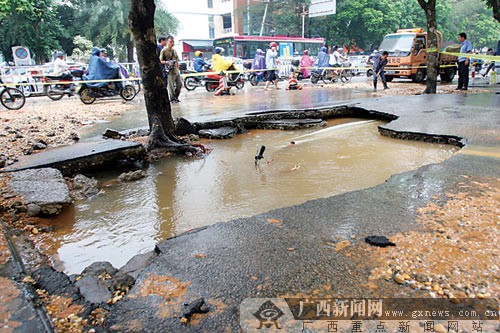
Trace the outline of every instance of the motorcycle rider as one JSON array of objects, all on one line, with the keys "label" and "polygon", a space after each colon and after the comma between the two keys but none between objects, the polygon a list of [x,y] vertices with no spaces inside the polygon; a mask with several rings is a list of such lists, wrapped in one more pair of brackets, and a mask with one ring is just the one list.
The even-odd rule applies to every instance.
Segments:
[{"label": "motorcycle rider", "polygon": [[56,55],[57,58],[55,60],[53,64],[53,76],[57,77],[61,80],[72,80],[72,76],[69,70],[69,66],[68,65],[64,59],[64,53],[59,51]]},{"label": "motorcycle rider", "polygon": [[325,68],[329,66],[329,62],[330,58],[328,54],[327,53],[327,47],[323,46],[321,48],[314,65],[320,68],[320,69]]},{"label": "motorcycle rider", "polygon": [[308,78],[310,74],[310,70],[309,72],[310,67],[314,64],[314,62],[310,56],[308,50],[304,50],[303,55],[300,61],[300,65],[302,70],[302,74],[304,79]]},{"label": "motorcycle rider", "polygon": [[[222,54],[224,52],[224,48],[220,47],[215,47],[214,52],[215,52],[212,56],[212,69],[217,73],[219,73],[223,71],[233,70],[237,69],[234,66],[234,62],[223,57]],[[235,78],[235,74],[237,77],[237,73],[233,73],[232,77],[233,81]]]},{"label": "motorcycle rider", "polygon": [[205,67],[209,67],[209,64],[203,60],[203,54],[201,51],[197,50],[194,54],[195,55],[194,62],[194,70],[197,72],[204,72],[205,68]]},{"label": "motorcycle rider", "polygon": [[[87,69],[87,73],[83,77],[84,80],[97,80],[116,79],[120,79],[120,67],[115,63],[108,62],[104,58],[100,57],[101,49],[96,47],[93,47],[91,56],[89,60],[89,64]],[[104,86],[108,84],[108,82],[91,82],[86,84],[90,87],[99,88]],[[115,92],[119,92],[122,88],[122,82],[115,82]]]},{"label": "motorcycle rider", "polygon": [[[53,76],[57,77],[58,80],[68,81],[72,81],[73,78],[70,71],[69,70],[69,66],[64,59],[64,53],[59,51],[56,55],[57,58],[55,60],[53,64]],[[71,87],[70,88],[68,93],[69,97],[73,96],[74,86],[72,83],[69,87]]]},{"label": "motorcycle rider", "polygon": [[[252,69],[255,70],[263,70],[267,67],[266,66],[265,58],[263,50],[257,48],[256,53],[256,54],[252,62]],[[264,73],[265,72],[255,72],[255,75],[260,78],[262,78]]]}]

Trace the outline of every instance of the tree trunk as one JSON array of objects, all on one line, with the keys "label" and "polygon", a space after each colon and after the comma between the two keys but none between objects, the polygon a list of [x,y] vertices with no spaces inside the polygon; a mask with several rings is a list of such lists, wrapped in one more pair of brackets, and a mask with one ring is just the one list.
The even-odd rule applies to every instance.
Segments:
[{"label": "tree trunk", "polygon": [[499,23],[500,21],[500,0],[491,0],[491,5],[494,19],[495,18]]},{"label": "tree trunk", "polygon": [[129,36],[128,41],[126,46],[127,50],[127,62],[132,63],[134,62],[134,45],[133,41],[132,41]]},{"label": "tree trunk", "polygon": [[129,15],[129,23],[137,51],[138,60],[141,71],[141,76],[144,88],[144,97],[147,111],[150,130],[150,134],[146,145],[148,150],[156,148],[166,148],[170,150],[181,151],[191,146],[185,144],[176,138],[174,134],[174,123],[172,117],[168,93],[163,80],[156,48],[156,41],[154,27],[154,17],[155,7],[154,0],[131,0],[131,9]]},{"label": "tree trunk", "polygon": [[427,71],[426,88],[423,93],[431,94],[435,94],[437,90],[437,77],[439,69],[439,58],[437,40],[436,8],[436,0],[418,0],[419,4],[425,12],[427,21],[427,34],[428,32],[427,41]]}]

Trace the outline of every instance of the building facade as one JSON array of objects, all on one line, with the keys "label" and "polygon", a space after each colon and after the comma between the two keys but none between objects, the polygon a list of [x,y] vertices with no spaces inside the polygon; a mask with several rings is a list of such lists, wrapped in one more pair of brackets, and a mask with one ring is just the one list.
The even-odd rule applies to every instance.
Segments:
[{"label": "building facade", "polygon": [[255,28],[248,23],[251,21],[251,6],[260,2],[253,0],[189,0],[189,6],[187,6],[185,1],[173,0],[163,0],[166,9],[178,19],[179,23],[178,31],[175,36],[176,38],[176,50],[181,54],[183,60],[193,59],[194,51],[199,50],[204,52],[205,56],[209,56],[212,50],[212,45],[213,39],[230,36],[255,34]]}]

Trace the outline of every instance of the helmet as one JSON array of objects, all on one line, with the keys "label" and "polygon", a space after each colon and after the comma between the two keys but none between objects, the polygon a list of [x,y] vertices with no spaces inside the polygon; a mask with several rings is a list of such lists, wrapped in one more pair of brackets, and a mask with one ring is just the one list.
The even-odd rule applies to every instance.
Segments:
[{"label": "helmet", "polygon": [[224,48],[220,47],[215,47],[214,51],[216,52],[214,53],[220,53],[224,52]]},{"label": "helmet", "polygon": [[310,54],[309,53],[308,50],[304,50],[303,54],[306,55]]},{"label": "helmet", "polygon": [[101,52],[106,54],[107,52],[106,48],[101,48],[100,51]]},{"label": "helmet", "polygon": [[194,52],[194,55],[197,57],[201,56],[203,53],[200,51],[198,50]]},{"label": "helmet", "polygon": [[320,51],[322,52],[326,52],[327,51],[327,47],[323,46],[324,47],[321,47]]},{"label": "helmet", "polygon": [[270,47],[277,47],[277,43],[275,42],[271,42],[270,45]]},{"label": "helmet", "polygon": [[57,57],[61,57],[64,56],[64,53],[62,52],[58,52],[54,55]]},{"label": "helmet", "polygon": [[380,51],[377,50],[374,50],[373,53],[376,54]]}]

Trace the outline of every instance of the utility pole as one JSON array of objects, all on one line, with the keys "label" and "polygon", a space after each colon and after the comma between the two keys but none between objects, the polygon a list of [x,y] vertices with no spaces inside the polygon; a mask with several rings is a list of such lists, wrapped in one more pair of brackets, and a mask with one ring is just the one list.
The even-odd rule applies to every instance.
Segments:
[{"label": "utility pole", "polygon": [[246,7],[247,15],[247,31],[248,35],[251,35],[251,31],[250,30],[251,26],[250,17],[250,0],[247,0],[247,9]]},{"label": "utility pole", "polygon": [[263,34],[264,27],[267,13],[269,2],[270,1],[266,0],[266,4],[264,13],[261,25],[260,33],[259,36],[262,36]]},{"label": "utility pole", "polygon": [[302,38],[304,38],[305,32],[305,18],[308,13],[306,10],[306,6],[307,5],[303,4],[302,9],[302,14],[301,12],[302,20]]}]

